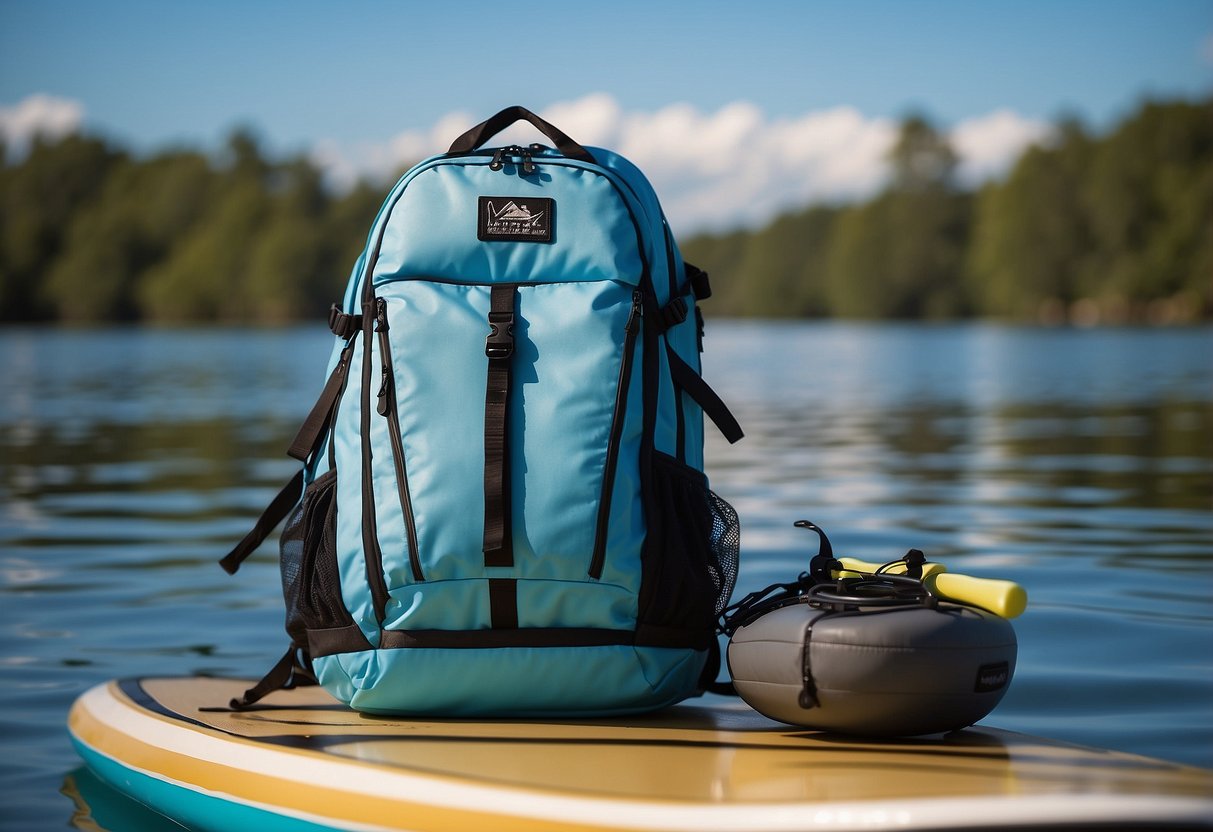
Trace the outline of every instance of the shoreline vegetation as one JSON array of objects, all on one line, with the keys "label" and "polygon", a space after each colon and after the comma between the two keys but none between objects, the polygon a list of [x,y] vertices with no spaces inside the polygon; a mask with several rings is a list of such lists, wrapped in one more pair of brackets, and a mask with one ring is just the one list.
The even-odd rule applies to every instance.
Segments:
[{"label": "shoreline vegetation", "polygon": [[[920,115],[907,118],[889,158],[891,177],[884,191],[862,202],[811,206],[779,216],[763,228],[687,238],[680,244],[686,258],[712,273],[714,294],[704,310],[713,316],[787,319],[942,320],[987,319],[1053,325],[1182,324],[1213,321],[1213,99],[1146,103],[1106,134],[1095,136],[1073,119],[1059,122],[1048,142],[1028,148],[1004,177],[968,191],[956,182],[957,156],[942,133]],[[0,166],[0,322],[284,323],[323,317],[343,285],[388,187],[364,182],[339,195],[326,188],[320,170],[305,158],[269,161],[250,133],[238,130],[216,156],[180,149],[139,157],[97,136],[75,134],[53,142],[37,139],[23,158]]]}]

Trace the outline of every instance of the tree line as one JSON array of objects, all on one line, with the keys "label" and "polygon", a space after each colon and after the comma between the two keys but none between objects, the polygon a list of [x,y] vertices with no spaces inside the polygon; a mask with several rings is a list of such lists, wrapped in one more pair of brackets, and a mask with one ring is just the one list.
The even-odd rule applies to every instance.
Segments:
[{"label": "tree line", "polygon": [[[1093,135],[1074,120],[1058,124],[1050,141],[1028,148],[1004,178],[967,191],[956,180],[957,156],[942,133],[923,117],[906,118],[890,157],[890,182],[880,194],[855,204],[816,205],[779,217],[762,229],[698,236],[682,244],[685,257],[713,273],[712,314],[759,317],[836,317],[882,319],[946,319],[978,316],[1041,322],[1183,322],[1213,318],[1213,105],[1212,101],[1147,103],[1104,136]],[[386,190],[363,182],[342,195],[325,188],[320,171],[304,157],[270,161],[248,131],[236,131],[217,156],[179,149],[141,158],[94,136],[72,135],[56,141],[36,140],[22,160],[0,167],[0,321],[203,321],[278,322],[320,317],[339,292]]]},{"label": "tree line", "polygon": [[23,161],[0,169],[0,319],[8,321],[56,320],[65,322],[148,321],[280,322],[324,316],[358,255],[384,193],[365,183],[340,196],[325,188],[320,171],[304,157],[270,162],[248,131],[236,131],[215,159],[193,151],[169,151],[142,160],[94,136],[72,135],[57,142],[36,141]]},{"label": "tree line", "polygon": [[764,317],[841,317],[879,319],[940,319],[978,316],[1047,323],[1188,322],[1213,318],[1213,100],[1201,102],[1147,103],[1105,136],[1093,136],[1073,119],[1057,124],[1051,141],[1028,148],[1005,177],[969,192],[956,185],[957,157],[943,135],[921,116],[906,119],[890,156],[892,175],[885,190],[865,203],[816,206],[779,217],[764,229],[695,238],[683,247],[686,258],[712,271],[719,294],[709,303],[716,314]]}]

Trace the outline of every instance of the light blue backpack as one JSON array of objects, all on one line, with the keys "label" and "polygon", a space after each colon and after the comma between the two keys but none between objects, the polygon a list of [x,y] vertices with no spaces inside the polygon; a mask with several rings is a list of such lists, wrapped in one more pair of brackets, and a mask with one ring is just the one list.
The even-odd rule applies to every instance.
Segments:
[{"label": "light blue backpack", "polygon": [[[289,514],[281,540],[281,562],[291,648],[271,673],[232,707],[246,707],[272,690],[316,680],[345,704],[366,712],[459,716],[597,715],[658,709],[702,690],[716,675],[716,618],[727,602],[737,570],[739,531],[735,511],[710,491],[703,470],[703,413],[710,415],[730,442],[742,437],[737,423],[699,375],[702,321],[695,303],[710,294],[705,273],[683,263],[651,187],[636,167],[610,151],[583,146],[522,107],[510,107],[458,137],[449,150],[410,169],[387,196],[330,324],[337,338],[324,391],[289,451],[305,465],[222,564],[231,572]],[[527,120],[555,144],[480,148],[487,140],[517,120]]]}]

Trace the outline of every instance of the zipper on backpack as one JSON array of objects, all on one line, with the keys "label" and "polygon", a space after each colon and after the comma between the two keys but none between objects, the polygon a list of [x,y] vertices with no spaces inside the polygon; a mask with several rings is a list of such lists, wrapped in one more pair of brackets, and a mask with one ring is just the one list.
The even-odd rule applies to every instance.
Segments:
[{"label": "zipper on backpack", "polygon": [[410,566],[413,579],[419,582],[424,580],[419,557],[415,524],[407,480],[395,389],[390,344],[386,299],[376,298],[376,329],[379,341],[381,361],[381,381],[376,408],[377,412],[386,418],[391,447],[399,500],[405,525]]},{"label": "zipper on backpack", "polygon": [[596,525],[594,547],[588,573],[595,580],[600,579],[605,565],[605,556],[612,495],[626,410],[636,339],[640,326],[643,296],[637,289],[632,295],[632,307],[625,325],[625,336],[622,359],[618,378],[616,399],[611,425]]},{"label": "zipper on backpack", "polygon": [[506,162],[516,157],[520,158],[519,167],[522,175],[531,175],[537,170],[532,156],[536,148],[543,148],[538,145],[531,145],[528,149],[514,144],[496,149],[489,164],[489,168],[494,171],[499,171],[503,169]]}]

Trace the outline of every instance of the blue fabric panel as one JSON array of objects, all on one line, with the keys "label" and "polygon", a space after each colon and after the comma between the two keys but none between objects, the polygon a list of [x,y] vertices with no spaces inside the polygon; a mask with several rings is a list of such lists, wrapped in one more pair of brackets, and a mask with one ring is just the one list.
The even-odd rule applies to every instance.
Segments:
[{"label": "blue fabric panel", "polygon": [[[519,579],[516,586],[520,627],[602,628],[624,630],[634,628],[636,623],[636,598],[633,590],[587,579],[577,582],[569,581]],[[489,628],[491,624],[487,579],[429,581],[392,589],[393,601],[385,626],[392,630],[476,630]],[[508,570],[499,570],[504,577]]]},{"label": "blue fabric panel", "polygon": [[[613,282],[576,283],[528,287],[519,292],[521,354],[516,354],[510,411],[512,512],[516,568],[527,577],[572,580],[585,579],[590,565],[622,357],[626,323],[632,308],[632,287]],[[620,449],[620,458],[637,457],[639,445],[634,441]],[[618,544],[639,548],[639,537]],[[639,500],[638,486],[626,498],[629,502]]]},{"label": "blue fabric panel", "polygon": [[[428,580],[443,580],[483,576],[482,538],[484,463],[484,403],[488,361],[485,354],[489,293],[486,287],[401,280],[379,289],[387,301],[396,394],[408,484],[412,500],[422,572]],[[386,464],[376,467],[376,503],[378,516],[389,523],[395,518],[399,532],[390,549],[381,529],[389,591],[412,582],[389,440],[385,436],[377,454]]]},{"label": "blue fabric panel", "polygon": [[320,681],[329,691],[355,709],[371,713],[477,717],[571,717],[625,714],[652,710],[674,704],[693,692],[706,658],[705,652],[653,647],[597,646],[579,647],[462,649],[405,649],[368,651],[322,657],[314,662]]},{"label": "blue fabric panel", "polygon": [[[655,192],[642,172],[629,161],[610,150],[595,147],[589,149],[599,164],[620,179],[638,206],[638,213],[645,225],[645,235],[649,244],[648,257],[658,306],[663,305],[669,301],[669,269],[664,250],[664,216]],[[681,276],[674,282],[681,283]]]},{"label": "blue fabric panel", "polygon": [[[524,177],[506,171],[492,171],[482,161],[433,165],[414,176],[388,216],[381,250],[373,271],[376,285],[402,277],[420,276],[467,283],[622,280],[636,285],[642,273],[637,230],[623,199],[608,177],[584,168],[561,164],[544,164],[536,176]],[[555,200],[553,241],[549,243],[496,241],[481,242],[477,237],[479,196],[522,198],[540,196]]]},{"label": "blue fabric panel", "polygon": [[633,629],[636,623],[636,598],[634,588],[613,586],[604,582],[583,581],[579,583],[548,580],[518,580],[516,587],[517,602],[520,627],[600,628],[622,630]]},{"label": "blue fabric panel", "polygon": [[406,586],[399,586],[389,589],[392,601],[387,610],[385,629],[400,630],[416,629],[467,630],[488,629],[491,625],[487,580],[451,580],[427,581]]}]

